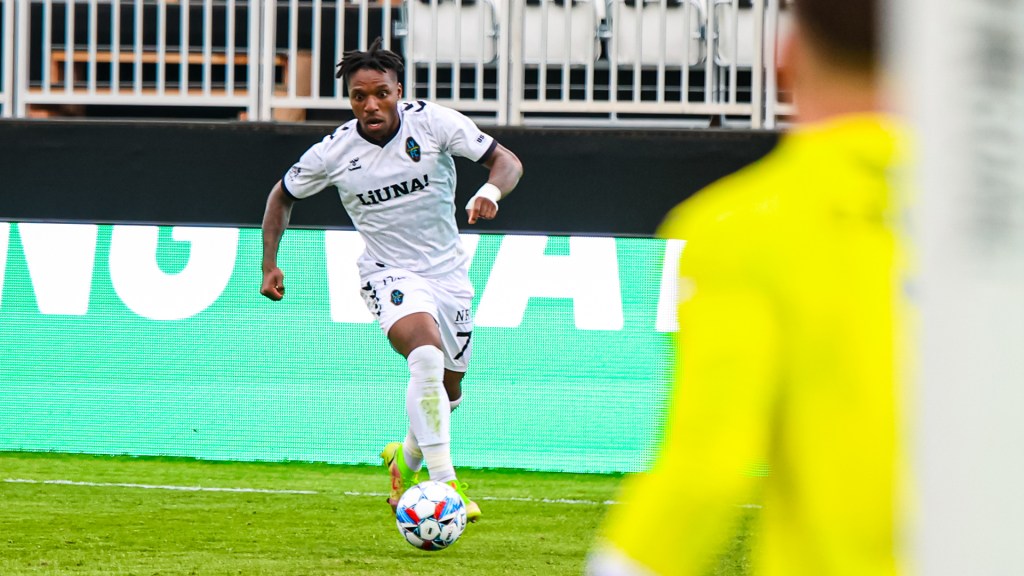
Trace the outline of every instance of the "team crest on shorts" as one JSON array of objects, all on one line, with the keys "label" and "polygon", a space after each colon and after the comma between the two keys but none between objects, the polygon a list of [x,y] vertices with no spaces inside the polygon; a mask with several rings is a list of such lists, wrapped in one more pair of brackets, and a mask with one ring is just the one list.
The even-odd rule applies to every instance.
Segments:
[{"label": "team crest on shorts", "polygon": [[408,137],[406,143],[406,151],[410,158],[415,162],[419,162],[421,157],[421,150],[419,145],[412,137]]},{"label": "team crest on shorts", "polygon": [[392,303],[397,306],[402,304],[404,299],[404,294],[400,290],[395,289],[391,293],[390,299]]}]

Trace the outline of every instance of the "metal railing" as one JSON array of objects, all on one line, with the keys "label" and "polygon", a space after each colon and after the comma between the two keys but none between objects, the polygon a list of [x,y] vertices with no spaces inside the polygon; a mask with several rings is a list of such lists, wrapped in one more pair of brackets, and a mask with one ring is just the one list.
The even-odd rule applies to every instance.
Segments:
[{"label": "metal railing", "polygon": [[253,89],[259,70],[259,22],[246,2],[231,0],[192,0],[181,2],[161,0],[19,0],[17,115],[24,116],[29,107],[102,105],[231,107],[243,109],[256,118],[258,95]]},{"label": "metal railing", "polygon": [[776,0],[33,0],[0,0],[3,4],[3,82],[0,86],[0,104],[5,115],[25,116],[46,107],[121,106],[209,107],[238,110],[240,117],[257,120],[300,120],[310,111],[351,109],[342,82],[334,77],[335,65],[347,50],[366,49],[375,37],[405,57],[404,97],[432,99],[475,116],[484,123],[503,125],[538,124],[686,124],[717,116],[754,127],[771,126],[792,108],[780,103],[775,76],[775,41],[789,17]]},{"label": "metal railing", "polygon": [[14,114],[13,105],[14,50],[14,18],[15,14],[14,5],[14,0],[0,0],[0,33],[2,37],[0,41],[0,117],[10,117]]},{"label": "metal railing", "polygon": [[[265,82],[261,87],[260,119],[287,119],[282,110],[351,109],[341,80],[335,78],[335,67],[346,50],[366,50],[374,39],[380,35],[385,46],[402,53],[401,48],[395,45],[395,30],[401,0],[347,0],[340,2],[317,0],[285,0],[278,2],[271,0],[263,3],[263,78],[276,78],[277,82]],[[277,52],[290,64],[286,76],[275,75],[269,57]]]},{"label": "metal railing", "polygon": [[[610,0],[598,35],[604,46],[602,57],[581,67],[570,61],[545,62],[533,74],[530,65],[525,66],[527,90],[518,107],[527,122],[531,113],[568,113],[582,108],[595,114],[597,122],[639,120],[654,117],[663,122],[673,120],[685,121],[688,116],[731,115],[748,117],[753,125],[761,124],[762,98],[760,64],[761,50],[754,50],[755,60],[744,65],[735,58],[727,61],[722,57],[721,34],[722,8],[738,11],[738,0],[714,3],[714,9],[708,9],[701,0]],[[764,20],[763,0],[756,0],[751,9],[755,18]],[[751,25],[752,42],[760,45],[763,27]],[[744,99],[740,95],[740,72],[744,67],[747,73]],[[553,74],[562,84],[554,91],[546,80]],[[732,29],[733,53],[739,35]],[[536,78],[536,89],[531,89],[530,78]],[[571,5],[575,11],[583,3]]]}]

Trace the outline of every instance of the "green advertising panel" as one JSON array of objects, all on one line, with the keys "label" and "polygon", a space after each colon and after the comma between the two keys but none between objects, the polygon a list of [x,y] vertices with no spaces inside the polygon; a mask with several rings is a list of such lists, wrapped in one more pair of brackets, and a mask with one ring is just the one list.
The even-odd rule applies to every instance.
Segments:
[{"label": "green advertising panel", "polygon": [[[286,298],[274,303],[259,295],[262,240],[258,229],[0,222],[0,450],[177,456],[226,460],[375,463],[383,444],[405,437],[406,363],[390,346],[360,299],[354,259],[363,247],[356,232],[290,229],[282,243],[279,263],[285,274]],[[465,235],[475,290],[473,356],[464,384],[464,402],[453,415],[453,457],[455,465],[577,472],[634,472],[648,465],[663,421],[670,374],[670,335],[674,327],[674,266],[682,244],[652,239],[507,235]]]}]

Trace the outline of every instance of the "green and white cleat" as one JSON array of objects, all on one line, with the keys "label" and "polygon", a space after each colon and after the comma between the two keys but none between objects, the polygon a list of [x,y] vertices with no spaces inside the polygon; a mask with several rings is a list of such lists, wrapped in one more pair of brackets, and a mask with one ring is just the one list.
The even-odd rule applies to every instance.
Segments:
[{"label": "green and white cleat", "polygon": [[386,500],[394,512],[402,495],[410,488],[418,483],[418,472],[413,472],[405,462],[401,442],[394,442],[387,444],[380,455],[383,460],[383,465],[388,471],[391,483],[390,497]]},{"label": "green and white cleat", "polygon": [[469,498],[465,492],[468,487],[468,485],[457,480],[452,480],[446,483],[455,489],[462,499],[465,505],[467,520],[472,523],[478,522],[482,515],[479,505]]}]

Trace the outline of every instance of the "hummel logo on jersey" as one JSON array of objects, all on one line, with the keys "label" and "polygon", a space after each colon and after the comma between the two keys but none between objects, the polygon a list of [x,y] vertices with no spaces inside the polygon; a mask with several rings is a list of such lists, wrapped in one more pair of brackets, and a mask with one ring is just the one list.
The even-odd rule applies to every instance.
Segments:
[{"label": "hummel logo on jersey", "polygon": [[422,175],[422,181],[418,178],[414,178],[410,181],[388,185],[381,188],[369,191],[364,194],[356,194],[362,205],[366,206],[384,203],[392,199],[412,193],[425,188],[429,185],[429,179],[427,174]]},{"label": "hummel logo on jersey", "polygon": [[349,164],[348,171],[352,171],[357,170],[362,168],[359,164],[359,158],[357,157],[349,162]]}]

